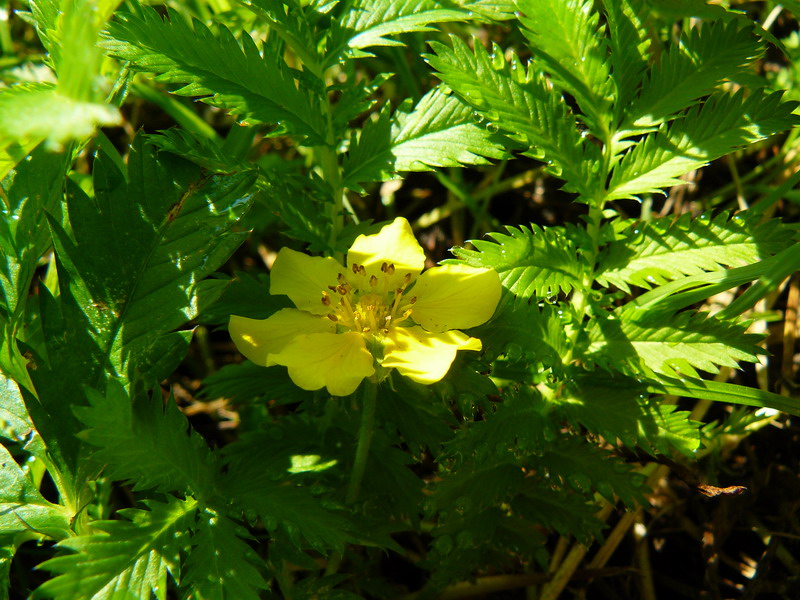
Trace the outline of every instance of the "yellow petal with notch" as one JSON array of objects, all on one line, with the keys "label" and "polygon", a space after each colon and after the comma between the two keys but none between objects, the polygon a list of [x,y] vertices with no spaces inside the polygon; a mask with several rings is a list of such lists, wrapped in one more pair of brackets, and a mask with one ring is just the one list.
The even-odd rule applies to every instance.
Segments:
[{"label": "yellow petal with notch", "polygon": [[341,334],[327,333],[315,333],[297,336],[279,353],[271,357],[275,363],[287,366],[289,375],[295,384],[306,390],[316,390],[326,386],[329,393],[336,396],[345,396],[354,392],[363,379],[374,373],[373,358],[367,349],[362,335],[353,331]]},{"label": "yellow petal with notch", "polygon": [[397,328],[389,332],[384,350],[384,358],[381,365],[387,368],[395,368],[403,375],[422,384],[429,384],[437,382],[445,376],[456,356],[457,350],[470,350],[479,351],[482,347],[480,340],[470,337],[460,331],[451,331],[440,333],[430,333],[419,327]]},{"label": "yellow petal with notch", "polygon": [[498,273],[491,269],[476,268],[463,265],[445,265],[427,270],[419,278],[409,294],[417,299],[413,307],[412,319],[430,332],[440,332],[456,329],[466,329],[485,323],[493,315],[500,298],[502,287]]},{"label": "yellow petal with notch", "polygon": [[396,218],[392,223],[382,228],[379,233],[372,235],[360,235],[354,242],[348,253],[347,259],[348,267],[352,268],[354,263],[365,267],[368,276],[375,275],[379,280],[383,280],[385,274],[380,270],[383,263],[394,265],[394,273],[389,276],[389,289],[395,289],[400,287],[406,274],[411,274],[412,279],[419,275],[425,265],[425,253],[415,238],[410,225],[405,218]]},{"label": "yellow petal with notch", "polygon": [[254,319],[232,315],[229,322],[229,333],[239,351],[247,358],[258,365],[269,366],[276,364],[268,355],[278,353],[298,335],[314,333],[335,332],[335,324],[327,318],[313,315],[307,312],[295,309],[286,308],[278,311],[266,319]]},{"label": "yellow petal with notch", "polygon": [[330,311],[322,302],[322,291],[328,291],[328,286],[337,286],[337,275],[345,272],[345,268],[334,258],[311,256],[285,247],[280,250],[270,273],[270,294],[286,294],[298,309],[304,310],[317,315],[325,315]]}]

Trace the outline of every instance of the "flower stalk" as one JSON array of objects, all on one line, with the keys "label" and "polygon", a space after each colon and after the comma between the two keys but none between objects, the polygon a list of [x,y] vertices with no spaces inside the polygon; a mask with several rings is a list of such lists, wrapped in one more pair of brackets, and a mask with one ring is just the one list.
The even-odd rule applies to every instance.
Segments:
[{"label": "flower stalk", "polygon": [[353,504],[358,499],[368,459],[374,427],[376,410],[377,384],[367,380],[362,385],[362,412],[355,457],[345,500],[345,504]]}]

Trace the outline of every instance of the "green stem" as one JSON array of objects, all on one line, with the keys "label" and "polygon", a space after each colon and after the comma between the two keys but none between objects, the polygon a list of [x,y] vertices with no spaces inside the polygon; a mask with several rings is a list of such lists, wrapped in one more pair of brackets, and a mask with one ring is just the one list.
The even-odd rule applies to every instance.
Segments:
[{"label": "green stem", "polygon": [[355,459],[349,483],[345,502],[350,505],[357,500],[366,468],[374,427],[376,408],[377,384],[365,380],[362,390],[362,413]]}]

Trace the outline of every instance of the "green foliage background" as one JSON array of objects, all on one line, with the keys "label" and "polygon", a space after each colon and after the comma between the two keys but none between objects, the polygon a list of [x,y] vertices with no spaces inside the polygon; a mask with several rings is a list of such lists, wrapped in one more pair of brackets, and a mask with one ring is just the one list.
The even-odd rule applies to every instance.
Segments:
[{"label": "green foliage background", "polygon": [[[496,574],[562,573],[528,595],[555,599],[582,557],[580,549],[603,537],[605,510],[644,506],[658,469],[625,457],[694,461],[753,416],[707,427],[701,421],[707,400],[800,413],[790,380],[773,390],[729,381],[730,370],[765,356],[756,306],[800,267],[797,225],[776,215],[778,206],[798,204],[797,3],[785,3],[781,19],[796,31],[777,37],[753,14],[715,4],[650,0],[260,0],[150,3],[110,0],[31,0],[0,20],[0,246],[0,453],[0,598],[92,599],[427,598],[458,596],[459,582]],[[398,215],[407,216],[420,232],[449,218],[456,261],[498,270],[505,292],[493,320],[469,332],[484,341],[481,355],[460,356],[443,382],[427,387],[396,377],[379,388],[371,444],[358,499],[349,498],[364,397],[335,398],[295,388],[283,369],[213,357],[208,339],[222,339],[229,314],[263,319],[288,304],[270,295],[268,273],[253,267],[253,255],[271,256],[282,245],[340,258],[357,236]],[[200,435],[180,409],[169,386],[202,363],[200,397],[238,407],[237,429]],[[654,213],[664,192],[723,156],[729,163],[737,205],[720,185],[695,214]],[[506,217],[493,200],[536,180],[570,217],[553,224]],[[442,185],[446,202],[411,197],[390,182],[418,179]],[[35,564],[42,578],[22,576],[11,565],[35,566],[16,553],[36,542],[48,551]],[[414,565],[414,580],[398,581],[380,569],[386,555]],[[712,312],[709,298],[741,289],[732,301]],[[562,561],[568,539],[578,541]]]}]

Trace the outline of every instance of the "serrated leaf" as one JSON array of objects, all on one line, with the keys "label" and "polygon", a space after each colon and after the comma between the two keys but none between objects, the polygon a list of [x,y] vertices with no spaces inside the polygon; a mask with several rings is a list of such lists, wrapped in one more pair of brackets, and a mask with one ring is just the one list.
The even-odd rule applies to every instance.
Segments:
[{"label": "serrated leaf", "polygon": [[273,56],[261,56],[252,38],[246,32],[241,35],[241,45],[227,28],[220,26],[216,36],[204,25],[195,19],[192,29],[180,15],[171,11],[169,20],[163,19],[153,10],[146,8],[139,15],[119,13],[109,27],[110,37],[102,44],[112,56],[130,62],[133,69],[157,74],[156,81],[182,85],[174,93],[186,96],[199,96],[203,102],[225,109],[233,115],[252,124],[265,123],[277,125],[279,132],[308,137],[308,144],[323,144],[327,139],[319,97],[308,88],[300,86],[284,63]]},{"label": "serrated leaf", "polygon": [[118,512],[129,520],[96,521],[91,524],[98,533],[69,538],[59,543],[57,547],[70,552],[45,561],[39,567],[58,575],[35,590],[33,598],[51,598],[55,600],[149,600],[154,596],[160,600],[166,599],[167,570],[178,576],[179,551],[183,549],[185,532],[194,520],[197,503],[191,499],[183,501],[168,497],[167,502],[144,501],[149,510],[127,509]]},{"label": "serrated leaf", "polygon": [[267,401],[282,404],[300,401],[310,396],[310,392],[300,389],[291,380],[286,369],[274,368],[265,368],[249,361],[232,365],[227,365],[203,381],[204,386],[200,393],[203,398],[211,399],[224,397],[238,404],[256,403],[262,401]]},{"label": "serrated leaf", "polygon": [[0,223],[0,315],[14,322],[21,315],[37,263],[51,243],[46,224],[45,213],[57,214],[61,211],[62,183],[67,162],[64,157],[48,152],[41,145],[25,160],[20,162],[0,183],[0,188],[4,201],[3,215]]},{"label": "serrated leaf", "polygon": [[17,383],[0,372],[0,437],[19,443],[25,451],[38,458],[46,458],[46,452],[43,440],[36,429],[29,414]]},{"label": "serrated leaf", "polygon": [[85,392],[91,406],[79,406],[74,408],[75,413],[88,429],[79,436],[95,448],[92,453],[94,460],[105,466],[105,472],[111,479],[133,482],[135,490],[152,488],[162,492],[190,493],[201,498],[207,498],[214,493],[213,482],[216,472],[215,458],[202,438],[190,428],[185,417],[178,409],[172,396],[164,403],[159,392],[152,395],[141,395],[134,403],[119,383],[111,379],[105,394],[89,389]]},{"label": "serrated leaf", "polygon": [[426,171],[439,167],[488,164],[487,158],[501,159],[508,156],[490,131],[475,123],[472,108],[453,95],[445,93],[439,88],[435,88],[424,96],[409,113],[400,108],[390,120],[388,110],[383,110],[376,121],[368,122],[357,139],[353,144],[343,166],[344,185],[357,191],[364,192],[359,183],[370,181],[383,181],[397,176],[398,171]]},{"label": "serrated leaf", "polygon": [[725,79],[735,80],[737,76],[745,72],[763,51],[763,46],[748,27],[742,28],[737,20],[731,20],[726,23],[721,20],[715,20],[682,32],[680,43],[674,45],[661,55],[659,62],[653,67],[640,95],[626,111],[627,122],[634,127],[648,127],[659,124],[713,90]]},{"label": "serrated leaf", "polygon": [[443,8],[443,3],[431,0],[355,0],[348,8],[343,26],[348,38],[347,45],[354,49],[361,49],[373,46],[398,46],[402,43],[389,38],[397,34],[418,31],[433,31],[432,24],[453,21],[467,20],[471,16],[468,11],[471,0],[465,0],[449,3],[449,7]]},{"label": "serrated leaf", "polygon": [[451,37],[452,48],[437,42],[430,42],[435,54],[426,56],[426,60],[438,71],[437,76],[495,127],[511,139],[526,146],[528,155],[546,162],[551,173],[567,182],[565,189],[576,192],[587,198],[592,198],[599,183],[591,170],[601,163],[599,150],[580,135],[575,119],[563,98],[554,92],[543,74],[534,70],[533,65],[524,66],[515,54],[507,63],[501,48],[494,47],[491,57],[477,40],[472,52],[460,38]]},{"label": "serrated leaf", "polygon": [[610,120],[611,100],[611,85],[607,43],[598,26],[600,14],[594,10],[592,0],[517,0],[518,9],[524,14],[520,18],[523,33],[530,43],[535,63],[561,88],[575,98],[587,120],[600,130],[606,128]]},{"label": "serrated leaf", "polygon": [[[132,377],[135,369],[149,369],[162,358],[153,351],[164,349],[153,346],[159,338],[197,315],[201,308],[216,299],[224,291],[225,281],[201,281],[225,261],[242,241],[245,234],[229,233],[236,220],[249,205],[248,190],[255,177],[250,173],[203,177],[195,166],[169,155],[155,156],[152,149],[137,141],[132,148],[126,173],[120,173],[111,159],[101,154],[94,163],[95,200],[91,200],[76,186],[70,186],[67,199],[68,222],[51,221],[59,267],[61,291],[68,317],[77,320],[69,327],[83,327],[89,330],[70,334],[77,340],[88,336],[87,348],[68,351],[84,353],[123,381]],[[91,379],[81,382],[95,384]]]},{"label": "serrated leaf", "polygon": [[697,377],[695,368],[716,374],[719,366],[738,367],[738,361],[756,362],[758,355],[765,352],[756,344],[761,336],[745,333],[745,328],[739,325],[723,322],[707,314],[687,312],[667,314],[657,312],[645,313],[636,309],[629,309],[607,317],[599,317],[590,321],[586,327],[586,343],[581,343],[579,353],[584,359],[595,362],[607,368],[633,374],[653,375],[660,374],[675,377],[681,373],[691,377]]},{"label": "serrated leaf", "polygon": [[601,258],[596,279],[603,286],[613,285],[629,293],[629,285],[650,288],[685,276],[755,263],[778,252],[791,243],[792,231],[774,220],[759,224],[760,216],[754,213],[741,213],[731,217],[729,213],[721,213],[712,219],[709,213],[693,219],[689,213],[677,220],[666,218],[631,225],[620,238],[609,244],[606,254]]},{"label": "serrated leaf", "polygon": [[556,308],[547,303],[540,307],[537,303],[529,303],[522,299],[509,299],[502,303],[497,315],[488,323],[473,329],[470,333],[482,341],[487,360],[491,360],[502,354],[506,354],[513,361],[539,362],[547,366],[557,366],[561,364],[561,357],[566,354],[567,340],[563,321],[560,317]]},{"label": "serrated leaf", "polygon": [[781,93],[767,94],[760,90],[746,97],[743,89],[734,94],[720,93],[714,95],[700,106],[694,107],[681,119],[669,125],[663,124],[657,132],[648,134],[636,147],[626,154],[621,162],[614,170],[604,200],[635,198],[637,194],[655,193],[666,187],[686,183],[678,177],[734,150],[777,133],[800,121],[800,117],[791,114],[797,105],[792,102],[781,102]]},{"label": "serrated leaf", "polygon": [[583,437],[568,437],[560,436],[547,446],[542,453],[529,458],[529,467],[544,474],[554,481],[561,480],[563,485],[584,493],[590,493],[595,490],[613,504],[618,496],[628,507],[633,508],[638,504],[646,504],[645,476],[632,470],[630,466],[620,462],[618,457],[587,443]]},{"label": "serrated leaf", "polygon": [[689,419],[690,412],[676,410],[676,405],[662,405],[649,398],[649,387],[646,383],[630,378],[594,372],[574,373],[565,394],[556,402],[556,410],[572,424],[580,425],[614,443],[618,440],[629,447],[639,447],[652,454],[659,452],[668,454],[673,447],[691,458],[700,445],[700,424]]},{"label": "serrated leaf", "polygon": [[492,233],[488,235],[495,241],[475,240],[471,242],[478,250],[454,248],[453,253],[466,264],[470,266],[495,269],[500,276],[504,288],[520,298],[539,297],[548,297],[562,292],[567,293],[575,287],[583,286],[584,266],[577,258],[578,251],[561,229],[552,227],[545,230],[531,223],[530,227],[506,227],[508,234]]},{"label": "serrated leaf", "polygon": [[198,600],[258,600],[261,596],[259,590],[267,589],[268,585],[259,571],[259,567],[264,568],[263,562],[242,538],[249,538],[247,531],[225,516],[206,509],[199,518],[197,531],[191,538],[192,549],[185,567],[185,573],[181,581],[185,590]]},{"label": "serrated leaf", "polygon": [[42,496],[5,447],[0,443],[0,537],[5,537],[24,532],[31,532],[57,539],[63,539],[70,535],[72,514],[64,507],[50,503]]},{"label": "serrated leaf", "polygon": [[616,121],[621,122],[632,99],[638,91],[649,67],[650,51],[650,41],[645,21],[646,6],[643,0],[604,0],[605,14],[608,24],[608,42],[610,49],[611,77],[616,90],[614,107],[616,114]]},{"label": "serrated leaf", "polygon": [[[28,140],[48,140],[48,144],[54,148],[59,148],[68,141],[74,139],[80,140],[89,137],[97,127],[117,125],[121,122],[121,116],[118,109],[111,105],[78,100],[63,95],[55,85],[47,83],[25,83],[0,91],[0,143],[3,147],[12,142],[24,142]],[[19,119],[21,114],[29,115],[28,119]]]}]

